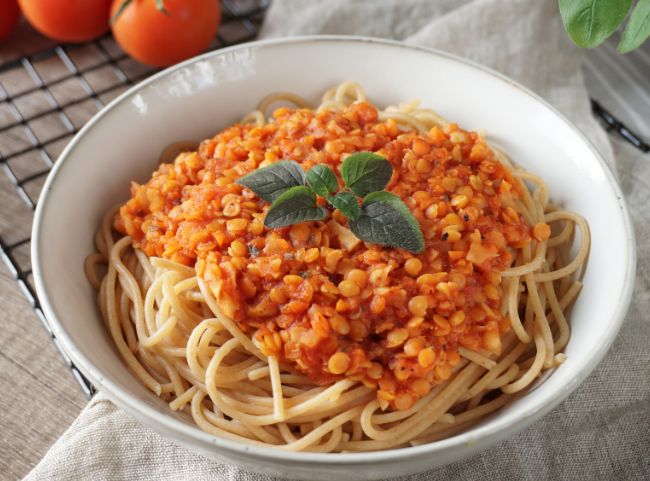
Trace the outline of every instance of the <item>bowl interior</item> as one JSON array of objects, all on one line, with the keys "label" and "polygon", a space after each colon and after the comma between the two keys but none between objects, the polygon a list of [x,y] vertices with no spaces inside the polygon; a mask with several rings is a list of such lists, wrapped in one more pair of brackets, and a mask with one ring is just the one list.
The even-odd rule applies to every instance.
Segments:
[{"label": "bowl interior", "polygon": [[[87,374],[121,404],[128,404],[133,413],[148,409],[148,420],[155,418],[194,443],[215,443],[225,449],[244,449],[265,456],[281,456],[222,441],[212,441],[139,384],[117,356],[95,305],[95,294],[84,276],[83,259],[94,250],[92,237],[105,210],[128,197],[130,180],[145,181],[154,169],[161,150],[173,141],[205,138],[243,117],[263,96],[275,91],[293,91],[314,102],[329,87],[347,79],[357,81],[380,107],[415,98],[467,129],[482,129],[511,155],[514,161],[540,175],[549,184],[552,200],[587,217],[593,240],[582,292],[571,314],[572,336],[566,351],[568,358],[532,395],[521,398],[458,438],[406,451],[431,453],[463,445],[502,430],[514,432],[513,424],[528,424],[535,413],[546,411],[563,399],[592,369],[608,347],[622,319],[630,289],[630,271],[633,267],[632,238],[621,196],[602,160],[582,136],[544,103],[508,80],[447,55],[385,42],[332,38],[254,43],[210,54],[163,73],[121,97],[90,123],[68,147],[47,184],[40,203],[34,238],[34,267],[39,294],[47,314],[66,350]],[[319,461],[328,455],[303,455],[303,459]],[[354,455],[335,455],[339,461]]]}]

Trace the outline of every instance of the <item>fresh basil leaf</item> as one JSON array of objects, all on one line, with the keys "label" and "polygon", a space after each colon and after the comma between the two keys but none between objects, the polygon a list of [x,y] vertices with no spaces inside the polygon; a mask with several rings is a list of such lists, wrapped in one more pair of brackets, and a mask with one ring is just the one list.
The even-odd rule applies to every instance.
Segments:
[{"label": "fresh basil leaf", "polygon": [[339,186],[338,181],[333,171],[328,166],[320,164],[322,165],[317,165],[310,169],[306,174],[306,181],[308,186],[317,194],[323,197],[326,197],[338,190]]},{"label": "fresh basil leaf", "polygon": [[344,191],[338,193],[334,196],[328,198],[328,202],[351,220],[356,220],[361,214],[361,208],[359,205],[357,196],[351,192]]},{"label": "fresh basil leaf", "polygon": [[296,186],[287,190],[275,199],[266,214],[264,225],[269,228],[278,228],[308,221],[316,221],[324,219],[327,214],[327,210],[317,205],[316,200],[316,196],[307,186]]},{"label": "fresh basil leaf", "polygon": [[592,48],[598,45],[614,33],[624,20],[633,0],[559,0],[559,9],[566,30],[572,40],[579,46],[583,48]]},{"label": "fresh basil leaf", "polygon": [[399,197],[389,192],[381,191],[368,194],[364,199],[361,210],[362,212],[358,219],[349,221],[350,228],[357,237],[367,242],[386,246],[402,248],[415,253],[421,253],[424,249],[424,239],[419,224]]},{"label": "fresh basil leaf", "polygon": [[391,179],[393,169],[390,163],[384,158],[376,154],[369,152],[361,152],[347,156],[343,162],[341,169],[341,174],[346,186],[356,194],[363,197],[372,192],[383,190]]},{"label": "fresh basil leaf", "polygon": [[261,198],[269,202],[273,202],[282,194],[289,189],[296,186],[300,186],[305,184],[305,175],[301,166],[294,161],[288,160],[283,160],[261,168],[238,179],[236,183],[248,188]]},{"label": "fresh basil leaf", "polygon": [[650,0],[639,0],[633,10],[623,33],[622,38],[618,46],[618,51],[622,53],[627,53],[641,46],[650,36]]}]

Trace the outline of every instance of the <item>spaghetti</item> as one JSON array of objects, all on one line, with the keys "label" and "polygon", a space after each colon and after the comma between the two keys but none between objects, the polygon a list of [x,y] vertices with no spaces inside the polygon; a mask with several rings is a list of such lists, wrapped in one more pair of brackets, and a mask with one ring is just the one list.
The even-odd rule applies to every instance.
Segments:
[{"label": "spaghetti", "polygon": [[[566,358],[562,352],[569,339],[568,310],[581,289],[580,279],[589,250],[589,228],[583,217],[550,204],[548,189],[538,176],[515,167],[503,152],[414,102],[377,111],[357,84],[346,82],[328,91],[315,109],[295,94],[283,93],[269,96],[237,125],[198,146],[173,146],[166,150],[159,169],[147,186],[134,185],[130,202],[105,214],[95,239],[98,252],[87,258],[85,269],[90,282],[98,291],[98,306],[121,357],[141,382],[176,410],[186,411],[200,428],[216,436],[293,451],[335,452],[377,450],[421,444],[452,436],[505,405]],[[428,248],[419,256],[368,245],[350,237],[344,221],[335,211],[330,221],[266,233],[261,222],[263,204],[233,184],[232,177],[281,158],[282,154],[303,162],[340,164],[345,152],[377,150],[392,162],[398,175],[387,187],[402,197],[421,223]],[[270,108],[282,100],[298,108],[279,108],[269,117]],[[572,249],[577,232],[578,250]]]}]

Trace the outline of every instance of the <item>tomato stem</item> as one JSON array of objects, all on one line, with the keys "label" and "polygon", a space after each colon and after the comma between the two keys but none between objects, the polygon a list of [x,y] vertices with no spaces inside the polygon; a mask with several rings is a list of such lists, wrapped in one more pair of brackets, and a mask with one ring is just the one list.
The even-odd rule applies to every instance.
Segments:
[{"label": "tomato stem", "polygon": [[[110,25],[114,25],[118,18],[123,12],[134,0],[124,0],[110,20]],[[156,9],[160,12],[166,15],[169,15],[169,11],[165,7],[164,0],[156,0]]]},{"label": "tomato stem", "polygon": [[132,2],[132,0],[124,0],[110,20],[110,25],[114,25],[118,18],[122,13]]},{"label": "tomato stem", "polygon": [[169,13],[166,9],[164,4],[164,0],[156,0],[156,6],[157,10],[166,15],[169,15]]}]

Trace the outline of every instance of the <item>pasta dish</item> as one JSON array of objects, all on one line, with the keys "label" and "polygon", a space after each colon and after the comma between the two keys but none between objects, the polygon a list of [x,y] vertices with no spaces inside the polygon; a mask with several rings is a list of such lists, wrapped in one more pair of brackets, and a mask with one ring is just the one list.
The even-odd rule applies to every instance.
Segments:
[{"label": "pasta dish", "polygon": [[[239,122],[197,145],[183,142],[166,150],[156,171],[145,184],[132,183],[130,200],[106,213],[95,238],[97,252],[86,259],[86,274],[98,293],[98,305],[117,350],[135,376],[174,410],[184,410],[201,429],[220,437],[294,451],[333,452],[371,451],[429,443],[459,433],[523,394],[540,377],[562,363],[569,336],[569,310],[581,288],[581,278],[589,248],[589,230],[585,219],[552,203],[543,179],[518,167],[482,134],[468,131],[412,101],[381,110],[368,100],[359,85],[347,82],[328,90],[317,107],[290,93],[272,94]],[[422,246],[410,249],[364,240],[356,217],[372,195],[356,200],[354,188],[343,188],[346,204],[335,204],[332,197],[308,193],[319,216],[269,228],[270,205],[243,178],[287,160],[305,170],[324,165],[335,174],[334,187],[347,185],[341,170],[346,157],[367,152],[389,165],[385,190],[378,198],[397,199],[406,210],[389,203],[400,216],[413,220]],[[387,234],[412,240],[402,228],[382,224],[383,214],[368,221],[368,235]]]}]

